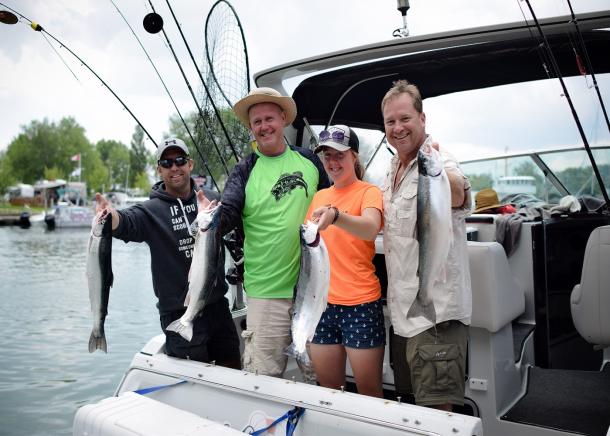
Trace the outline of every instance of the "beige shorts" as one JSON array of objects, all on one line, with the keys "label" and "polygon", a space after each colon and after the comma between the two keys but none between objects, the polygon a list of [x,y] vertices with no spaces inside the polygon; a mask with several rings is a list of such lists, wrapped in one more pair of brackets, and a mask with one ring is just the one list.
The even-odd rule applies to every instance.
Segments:
[{"label": "beige shorts", "polygon": [[394,375],[397,395],[407,396],[412,394],[416,404],[426,406],[446,404],[463,405],[465,388],[465,369],[468,335],[468,326],[458,321],[446,321],[411,338],[406,338],[393,334],[391,338],[391,351],[394,369]]},{"label": "beige shorts", "polygon": [[263,299],[247,297],[247,329],[241,333],[244,340],[243,367],[244,371],[255,372],[264,375],[281,377],[286,369],[287,357],[284,350],[291,344],[291,315],[293,302],[291,298],[285,299]]}]

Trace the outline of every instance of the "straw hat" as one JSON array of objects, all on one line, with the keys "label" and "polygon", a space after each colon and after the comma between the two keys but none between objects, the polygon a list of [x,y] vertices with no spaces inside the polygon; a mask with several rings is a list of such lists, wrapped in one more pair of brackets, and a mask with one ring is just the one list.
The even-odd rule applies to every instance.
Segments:
[{"label": "straw hat", "polygon": [[273,88],[262,87],[252,89],[248,94],[234,105],[233,110],[238,118],[246,127],[250,127],[249,118],[249,110],[251,106],[261,103],[274,103],[281,107],[286,114],[286,119],[285,126],[290,125],[296,117],[297,112],[296,103],[291,97],[283,96]]},{"label": "straw hat", "polygon": [[496,191],[490,188],[486,188],[478,192],[475,197],[475,208],[474,213],[478,213],[488,209],[490,209],[503,206],[499,201]]}]

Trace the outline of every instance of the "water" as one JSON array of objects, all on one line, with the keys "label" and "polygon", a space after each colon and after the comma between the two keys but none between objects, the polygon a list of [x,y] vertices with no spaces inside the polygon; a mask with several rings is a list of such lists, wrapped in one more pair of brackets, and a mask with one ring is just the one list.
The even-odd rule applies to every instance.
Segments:
[{"label": "water", "polygon": [[0,227],[0,435],[70,435],[74,415],[79,407],[112,395],[134,354],[153,336],[161,333],[152,285],[148,245],[113,240],[113,268],[115,281],[110,293],[109,312],[105,326],[108,349],[108,354],[99,351],[89,354],[88,344],[92,323],[85,272],[86,247],[89,236],[89,229],[67,229],[50,232],[40,227],[25,229],[14,227]]}]

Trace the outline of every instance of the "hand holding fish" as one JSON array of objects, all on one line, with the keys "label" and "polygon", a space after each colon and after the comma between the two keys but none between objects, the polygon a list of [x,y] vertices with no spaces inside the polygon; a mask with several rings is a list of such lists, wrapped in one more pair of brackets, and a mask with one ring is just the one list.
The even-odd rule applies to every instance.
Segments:
[{"label": "hand holding fish", "polygon": [[316,209],[312,212],[311,221],[318,225],[318,231],[324,230],[333,223],[335,219],[336,213],[335,209],[330,206],[323,206]]},{"label": "hand holding fish", "polygon": [[209,209],[210,201],[205,195],[203,191],[204,190],[198,190],[196,194],[198,206],[198,211],[206,210]]},{"label": "hand holding fish", "polygon": [[105,211],[112,215],[112,230],[114,230],[118,227],[120,218],[115,208],[112,206],[110,201],[105,198],[102,194],[96,192],[95,196],[95,200],[96,204],[95,209],[96,214],[100,215],[99,214]]}]

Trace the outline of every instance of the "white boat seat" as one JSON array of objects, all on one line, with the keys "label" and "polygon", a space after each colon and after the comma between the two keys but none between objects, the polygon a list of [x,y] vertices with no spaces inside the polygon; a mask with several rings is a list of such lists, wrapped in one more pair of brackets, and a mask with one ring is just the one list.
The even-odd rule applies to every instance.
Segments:
[{"label": "white boat seat", "polygon": [[494,214],[473,214],[466,218],[467,226],[475,228],[477,231],[477,241],[492,242],[496,240],[496,226],[495,221],[498,215]]},{"label": "white boat seat", "polygon": [[610,346],[610,225],[595,228],[589,237],[586,247],[582,271],[581,282],[574,287],[571,296],[571,309],[574,325],[582,337],[590,343],[606,347]]},{"label": "white boat seat", "polygon": [[525,297],[523,289],[517,284],[513,278],[504,249],[498,242],[476,242],[468,241],[468,248],[472,289],[472,311],[471,326],[483,328],[491,332],[496,332],[522,314],[525,309]]}]

